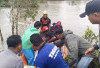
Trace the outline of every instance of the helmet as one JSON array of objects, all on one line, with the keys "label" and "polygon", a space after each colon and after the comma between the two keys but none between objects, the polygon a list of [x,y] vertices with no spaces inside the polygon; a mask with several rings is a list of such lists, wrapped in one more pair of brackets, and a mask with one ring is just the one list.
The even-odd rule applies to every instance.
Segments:
[{"label": "helmet", "polygon": [[43,32],[47,31],[48,29],[47,25],[46,27],[45,25],[42,29]]},{"label": "helmet", "polygon": [[43,14],[47,14],[47,11],[44,11]]},{"label": "helmet", "polygon": [[61,21],[59,21],[58,20],[57,25],[61,25]]}]

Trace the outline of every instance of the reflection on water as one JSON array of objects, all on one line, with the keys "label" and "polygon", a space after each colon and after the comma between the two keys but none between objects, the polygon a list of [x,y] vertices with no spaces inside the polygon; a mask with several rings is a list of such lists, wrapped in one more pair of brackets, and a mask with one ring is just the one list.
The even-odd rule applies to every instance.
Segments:
[{"label": "reflection on water", "polygon": [[[40,4],[39,12],[36,18],[36,20],[40,20],[41,16],[42,18],[42,13],[45,9],[48,13],[49,18],[52,20],[52,24],[54,22],[60,21],[59,20],[61,21],[64,28],[64,29],[68,29],[72,30],[75,34],[82,36],[84,33],[88,25],[97,35],[98,33],[98,25],[93,25],[89,22],[87,17],[83,19],[82,19],[78,16],[84,11],[85,7],[85,5],[88,1],[86,0],[82,1],[84,0],[77,1],[79,0],[75,1],[74,0],[70,1],[66,0],[67,1],[48,1],[47,4]],[[4,39],[5,41],[6,39],[10,34],[11,36],[11,26],[10,22],[9,13],[10,9],[8,8],[1,8],[0,11],[0,25],[3,31],[2,31]],[[32,21],[32,23],[27,25],[27,24],[20,23],[19,26],[19,34],[22,35],[25,30],[26,29],[30,27],[31,25],[32,27],[34,23]],[[24,29],[23,31],[21,30]]]}]

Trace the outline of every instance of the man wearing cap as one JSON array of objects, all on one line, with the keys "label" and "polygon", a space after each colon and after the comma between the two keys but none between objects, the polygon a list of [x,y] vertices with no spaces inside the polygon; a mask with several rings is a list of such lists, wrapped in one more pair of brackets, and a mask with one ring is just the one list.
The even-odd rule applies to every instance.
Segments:
[{"label": "man wearing cap", "polygon": [[[85,12],[80,15],[81,18],[85,17],[87,15],[90,21],[92,24],[100,24],[100,0],[94,0],[87,3],[86,7]],[[85,53],[86,56],[90,56],[91,53],[93,53],[95,50],[100,49],[100,42],[99,45],[97,45],[93,47],[88,49]],[[100,57],[99,57],[99,63],[100,63]],[[99,35],[100,35],[100,32]],[[100,36],[99,37],[100,38]],[[100,55],[99,55],[100,56]]]},{"label": "man wearing cap", "polygon": [[55,31],[56,30],[60,28],[63,29],[62,24],[61,26],[61,21],[58,21],[55,27]]},{"label": "man wearing cap", "polygon": [[50,30],[51,21],[48,17],[48,15],[46,11],[44,11],[43,14],[43,16],[40,20],[40,21],[42,24],[42,28],[45,26],[47,26],[49,29]]}]

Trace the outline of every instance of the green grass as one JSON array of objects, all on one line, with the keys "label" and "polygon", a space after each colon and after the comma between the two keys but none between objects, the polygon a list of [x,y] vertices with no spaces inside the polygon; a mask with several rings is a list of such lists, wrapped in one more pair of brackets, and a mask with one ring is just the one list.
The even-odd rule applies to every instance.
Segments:
[{"label": "green grass", "polygon": [[10,7],[10,6],[9,2],[4,1],[0,1],[0,7]]}]

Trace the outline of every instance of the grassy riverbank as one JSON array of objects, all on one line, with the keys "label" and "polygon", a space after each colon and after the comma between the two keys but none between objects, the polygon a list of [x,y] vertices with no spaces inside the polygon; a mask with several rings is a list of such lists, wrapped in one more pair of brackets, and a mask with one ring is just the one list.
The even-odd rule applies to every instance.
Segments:
[{"label": "grassy riverbank", "polygon": [[0,0],[0,7],[10,7],[10,4],[8,0]]}]

